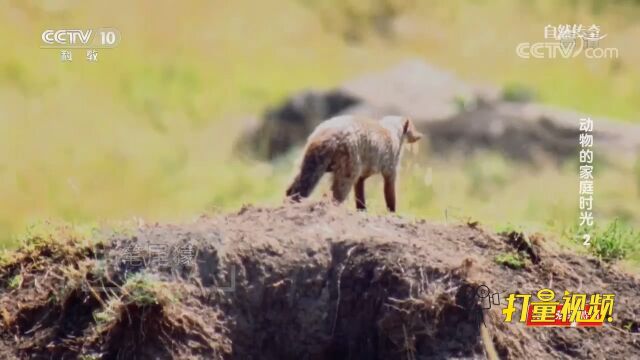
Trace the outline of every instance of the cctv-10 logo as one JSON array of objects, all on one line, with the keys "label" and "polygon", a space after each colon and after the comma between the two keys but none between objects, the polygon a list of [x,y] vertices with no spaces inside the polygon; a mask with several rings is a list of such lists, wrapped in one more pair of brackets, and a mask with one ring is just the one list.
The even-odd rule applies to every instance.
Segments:
[{"label": "cctv-10 logo", "polygon": [[97,29],[48,29],[42,32],[41,38],[42,42],[41,48],[114,48],[120,43],[120,34],[118,30],[114,28],[99,28]]}]

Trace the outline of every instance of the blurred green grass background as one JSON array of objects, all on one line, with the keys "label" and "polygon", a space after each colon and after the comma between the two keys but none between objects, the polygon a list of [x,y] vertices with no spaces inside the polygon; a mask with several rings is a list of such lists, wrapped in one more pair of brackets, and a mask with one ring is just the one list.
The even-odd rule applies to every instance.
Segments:
[{"label": "blurred green grass background", "polygon": [[[640,32],[640,7],[630,0],[609,5],[602,1],[458,1],[364,0],[330,1],[302,0],[224,1],[199,0],[182,3],[171,1],[108,2],[62,1],[7,1],[0,3],[0,42],[5,45],[0,60],[0,244],[14,246],[16,237],[29,223],[48,218],[61,218],[78,224],[137,216],[152,220],[177,220],[205,212],[234,209],[245,203],[279,204],[292,173],[295,154],[269,165],[235,157],[232,145],[245,126],[244,119],[300,89],[332,87],[355,76],[382,69],[407,58],[418,57],[449,70],[468,81],[503,86],[520,84],[534,90],[540,101],[622,121],[640,122],[640,48],[636,47]],[[578,178],[575,164],[540,169],[514,163],[492,153],[455,161],[408,158],[400,185],[400,213],[436,219],[469,217],[496,227],[506,224],[560,230],[572,225],[578,219]],[[618,47],[620,59],[521,60],[514,54],[517,43],[543,41],[545,24],[599,24],[609,47]],[[596,170],[596,222],[620,218],[636,227],[640,223],[640,169],[631,164],[603,165]],[[41,31],[51,28],[93,28],[118,27],[123,39],[117,49],[99,50],[97,64],[86,62],[83,50],[75,50],[73,63],[61,63],[59,51],[39,48]],[[377,182],[367,186],[374,212],[383,209]]]}]

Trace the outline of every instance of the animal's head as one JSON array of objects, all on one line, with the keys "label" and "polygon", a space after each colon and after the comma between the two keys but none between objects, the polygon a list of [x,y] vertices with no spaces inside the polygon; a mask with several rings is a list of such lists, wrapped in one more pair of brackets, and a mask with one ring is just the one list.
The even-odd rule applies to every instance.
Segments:
[{"label": "animal's head", "polygon": [[401,135],[405,137],[408,143],[414,143],[420,140],[423,136],[423,134],[417,131],[413,122],[409,117],[399,116],[386,116],[381,120],[383,124],[386,124],[392,126],[397,129],[401,130]]},{"label": "animal's head", "polygon": [[406,137],[407,141],[410,143],[414,143],[420,140],[423,136],[423,134],[417,131],[413,122],[410,118],[406,117],[403,120],[403,133]]}]

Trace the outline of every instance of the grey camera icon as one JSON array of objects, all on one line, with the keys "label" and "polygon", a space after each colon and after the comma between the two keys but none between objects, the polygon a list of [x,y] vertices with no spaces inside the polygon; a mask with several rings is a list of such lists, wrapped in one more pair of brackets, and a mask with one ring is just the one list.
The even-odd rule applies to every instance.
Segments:
[{"label": "grey camera icon", "polygon": [[500,306],[500,298],[499,293],[492,293],[488,286],[484,285],[481,285],[476,288],[476,296],[480,303],[482,309],[490,309],[492,305]]}]

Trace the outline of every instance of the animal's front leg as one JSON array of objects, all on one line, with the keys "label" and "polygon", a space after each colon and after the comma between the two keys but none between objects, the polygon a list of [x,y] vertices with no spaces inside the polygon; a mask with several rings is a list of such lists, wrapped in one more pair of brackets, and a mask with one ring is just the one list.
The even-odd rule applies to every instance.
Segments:
[{"label": "animal's front leg", "polygon": [[395,187],[395,176],[387,175],[389,176],[384,176],[384,194],[385,200],[387,207],[390,212],[395,212],[396,208]]}]

